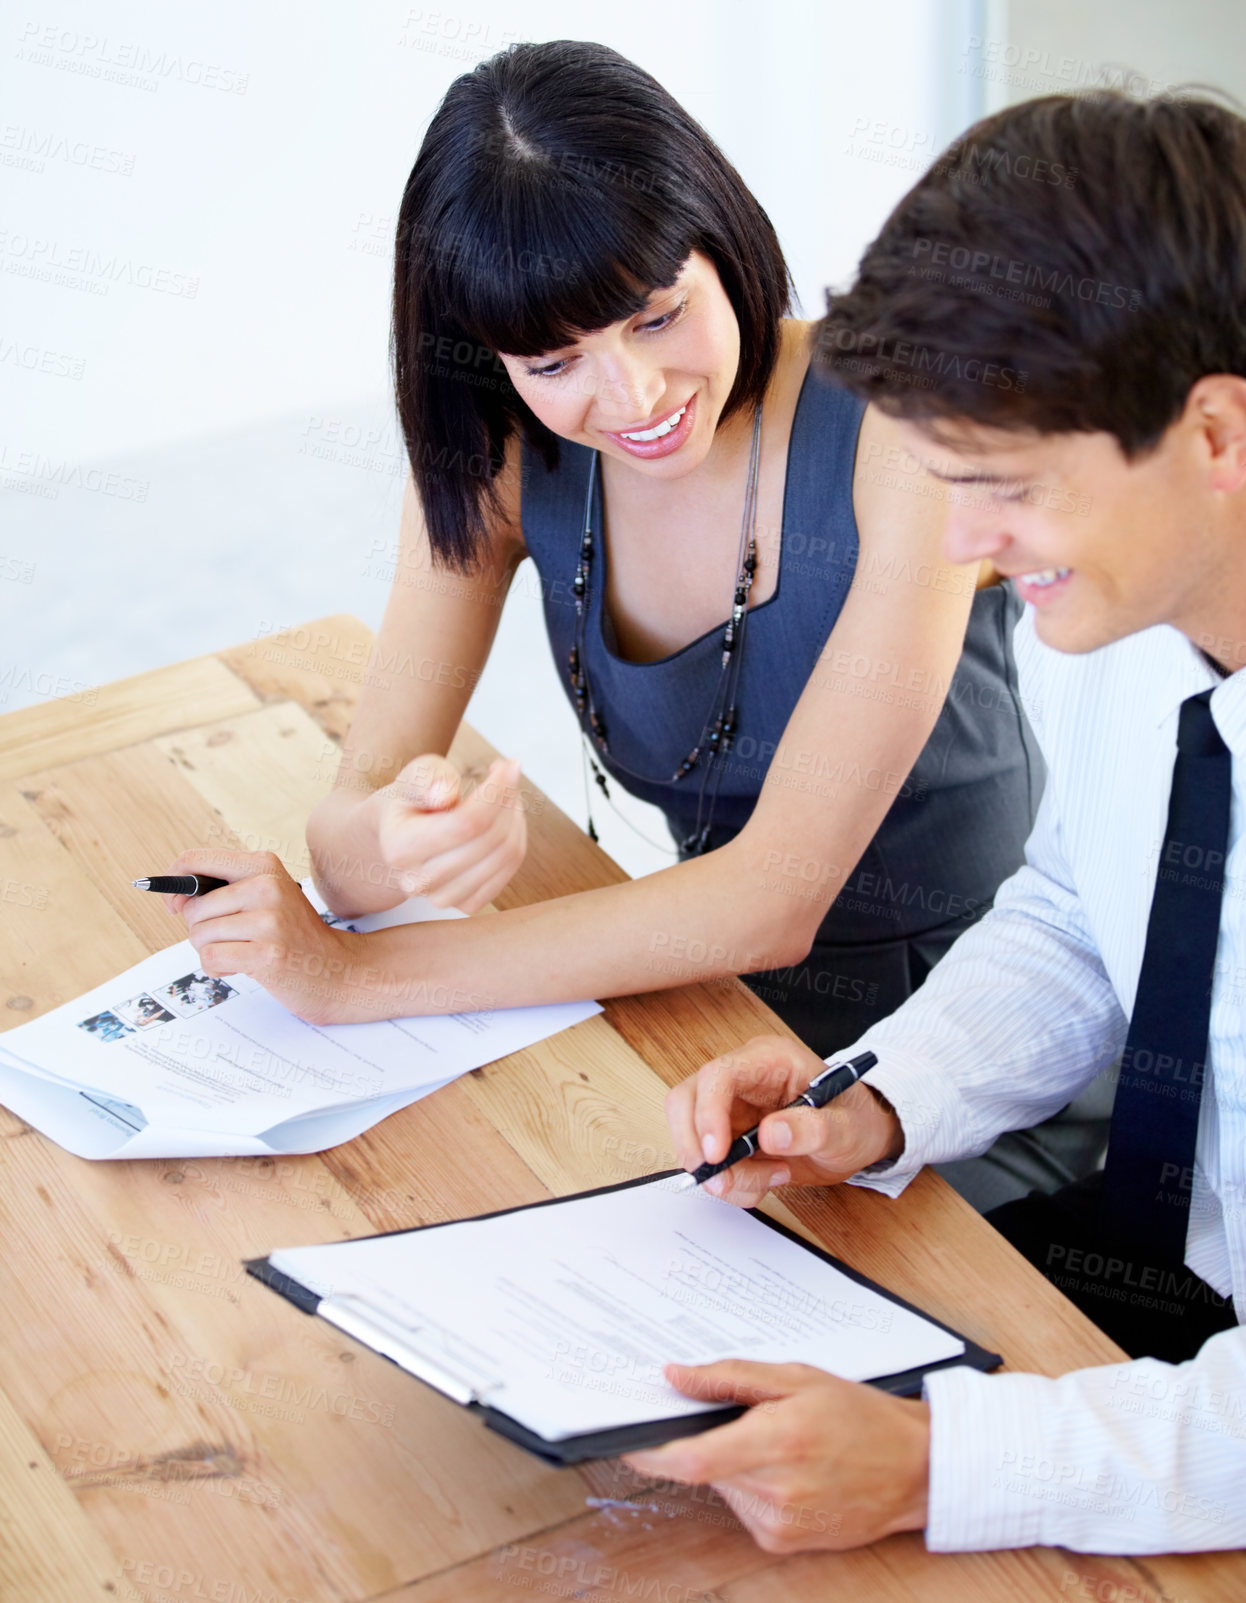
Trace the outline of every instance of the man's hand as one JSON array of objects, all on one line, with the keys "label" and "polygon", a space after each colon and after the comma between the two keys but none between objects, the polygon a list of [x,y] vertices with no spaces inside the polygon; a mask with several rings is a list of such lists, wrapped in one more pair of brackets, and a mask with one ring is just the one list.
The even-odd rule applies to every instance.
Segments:
[{"label": "man's hand", "polygon": [[183,916],[204,973],[215,976],[246,973],[298,1017],[315,1024],[353,1022],[389,1016],[394,1006],[387,1003],[377,975],[365,964],[363,944],[369,937],[328,927],[274,854],[205,850],[183,852],[166,872],[206,874],[231,881],[228,885],[198,897],[174,896],[164,898],[171,912]]},{"label": "man's hand", "polygon": [[734,1137],[760,1122],[760,1152],[707,1183],[706,1190],[741,1206],[754,1207],[772,1186],[836,1184],[873,1163],[901,1155],[904,1135],[895,1113],[863,1083],[852,1086],[826,1108],[775,1113],[802,1092],[826,1064],[811,1051],[788,1037],[760,1036],[705,1064],[695,1075],[674,1087],[666,1096],[666,1113],[680,1163],[690,1171],[704,1161],[720,1162]]},{"label": "man's hand", "polygon": [[701,1399],[750,1403],[750,1412],[724,1426],[625,1457],[623,1461],[644,1477],[713,1485],[764,1550],[781,1553],[810,1549],[844,1550],[861,1546],[898,1531],[922,1529],[926,1522],[930,1428],[928,1407],[800,1364],[775,1365],[729,1360],[702,1366],[667,1365],[666,1379],[683,1394]]},{"label": "man's hand", "polygon": [[495,760],[477,788],[465,795],[457,768],[445,757],[430,755],[411,760],[391,784],[368,800],[375,813],[378,849],[392,880],[407,894],[425,894],[438,905],[473,913],[487,904],[509,881],[523,861],[528,839],[518,760]]}]

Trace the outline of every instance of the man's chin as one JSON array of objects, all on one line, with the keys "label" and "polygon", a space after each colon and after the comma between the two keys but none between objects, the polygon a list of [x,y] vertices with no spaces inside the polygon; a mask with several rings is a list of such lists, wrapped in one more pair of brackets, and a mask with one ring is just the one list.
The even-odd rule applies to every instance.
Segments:
[{"label": "man's chin", "polygon": [[1134,631],[1125,623],[1114,627],[1111,619],[1056,615],[1054,611],[1049,613],[1035,608],[1035,632],[1040,641],[1051,648],[1066,654],[1085,654],[1102,648],[1124,638]]}]

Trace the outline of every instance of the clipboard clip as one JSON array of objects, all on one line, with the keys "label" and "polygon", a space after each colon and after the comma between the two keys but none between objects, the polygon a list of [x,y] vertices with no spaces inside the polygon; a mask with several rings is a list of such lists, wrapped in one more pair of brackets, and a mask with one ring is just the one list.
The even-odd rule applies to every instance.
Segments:
[{"label": "clipboard clip", "polygon": [[483,1402],[488,1394],[501,1389],[503,1382],[472,1380],[448,1366],[442,1356],[430,1357],[415,1346],[412,1339],[415,1332],[394,1320],[363,1298],[353,1294],[343,1293],[339,1296],[322,1299],[316,1311],[322,1317],[349,1336],[392,1360],[437,1390],[463,1405]]}]

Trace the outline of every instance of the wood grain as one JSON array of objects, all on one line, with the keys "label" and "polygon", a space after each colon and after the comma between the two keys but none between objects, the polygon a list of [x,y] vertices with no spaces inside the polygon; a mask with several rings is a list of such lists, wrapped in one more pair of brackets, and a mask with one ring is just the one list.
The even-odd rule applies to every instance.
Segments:
[{"label": "wood grain", "polygon": [[322,618],[290,630],[267,634],[218,654],[220,659],[264,703],[289,700],[298,703],[328,735],[340,742],[348,728],[374,641],[370,630],[356,617],[344,614]]},{"label": "wood grain", "polygon": [[48,830],[38,811],[39,788],[21,789],[15,784],[0,782],[0,886],[5,894],[0,929],[0,1031],[10,1029],[74,997],[146,956],[147,948],[110,904],[102,889],[87,876],[70,851]]},{"label": "wood grain", "polygon": [[24,784],[27,800],[74,863],[81,882],[90,885],[144,945],[144,952],[155,952],[185,937],[184,925],[167,912],[162,897],[134,890],[130,881],[143,875],[163,872],[185,846],[210,844],[241,845],[219,810],[211,806],[187,780],[157,742],[128,748],[124,753],[103,754],[32,775]]},{"label": "wood grain", "polygon": [[10,779],[91,755],[117,750],[159,734],[187,727],[190,723],[222,718],[253,708],[258,702],[254,691],[215,657],[202,657],[79,693],[71,699],[53,700],[5,715],[0,721],[0,779]]},{"label": "wood grain", "polygon": [[[273,851],[297,879],[310,872],[305,836],[306,819],[314,803],[331,788],[336,765],[335,746],[302,707],[290,702],[275,702],[238,717],[221,720],[157,740],[155,744],[221,820],[228,814],[230,837],[246,851]],[[210,840],[185,840],[184,845],[216,844]]]},{"label": "wood grain", "polygon": [[[1243,1561],[1234,1554],[1121,1561],[1053,1551],[932,1557],[914,1536],[856,1553],[775,1558],[760,1551],[710,1490],[649,1486],[616,1463],[555,1472],[482,1428],[480,1423],[243,1275],[240,1260],[273,1248],[463,1217],[646,1173],[669,1162],[663,1089],[746,1036],[783,1027],[745,986],[729,981],[610,1001],[604,1015],[448,1086],[338,1149],[306,1158],[88,1164],[69,1156],[0,1109],[0,1215],[8,1274],[0,1315],[0,1592],[22,1603],[272,1597],[307,1603],[470,1603],[536,1591],[588,1599],[654,1597],[686,1603],[813,1603],[834,1596],[940,1603],[1097,1597],[1108,1603],[1229,1603],[1246,1589]],[[328,784],[366,668],[372,638],[359,620],[337,616],[100,690],[92,702],[55,703],[0,719],[0,1003],[0,1028],[19,1024],[178,937],[156,899],[129,892],[128,881],[193,843],[273,850],[301,872],[305,815]],[[931,1173],[894,1201],[860,1190],[790,1191],[766,1205],[779,1219],[1008,1359],[1009,1366],[1053,1373],[1118,1356],[1113,1346]],[[527,785],[531,849],[498,908],[621,881],[623,871],[533,787]],[[465,724],[452,751],[469,771],[487,767],[494,750]],[[621,1499],[623,1507],[589,1507],[587,1497]]]},{"label": "wood grain", "polygon": [[33,1603],[119,1603],[139,1597],[86,1512],[79,1505],[71,1488],[62,1480],[48,1454],[13,1407],[4,1391],[0,1391],[0,1598]]}]

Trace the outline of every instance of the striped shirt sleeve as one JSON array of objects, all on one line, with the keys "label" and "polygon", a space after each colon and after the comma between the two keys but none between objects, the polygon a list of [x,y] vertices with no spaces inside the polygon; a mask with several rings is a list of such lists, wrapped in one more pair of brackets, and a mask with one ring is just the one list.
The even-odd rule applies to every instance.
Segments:
[{"label": "striped shirt sleeve", "polygon": [[1003,1132],[1031,1127],[1061,1108],[1115,1058],[1124,1042],[1127,1023],[1086,922],[1064,858],[1054,800],[1049,789],[1026,850],[1026,863],[1000,890],[993,910],[960,938],[922,986],[900,1009],[870,1029],[850,1051],[873,1050],[880,1061],[868,1080],[895,1108],[905,1132],[905,1152],[891,1168],[852,1177],[854,1182],[897,1195],[924,1165],[982,1154]]},{"label": "striped shirt sleeve", "polygon": [[975,1551],[1040,1544],[1125,1555],[1238,1548],[1246,1544],[1246,1327],[1210,1338],[1196,1358],[1177,1366],[1147,1359],[1077,1371],[1055,1379],[1025,1374],[989,1376],[962,1367],[927,1376],[924,1393],[931,1409],[930,1499],[926,1541],[931,1551]]}]

